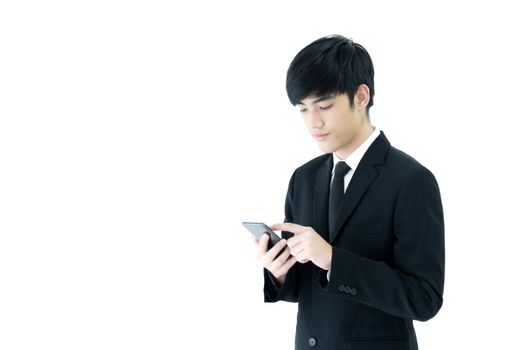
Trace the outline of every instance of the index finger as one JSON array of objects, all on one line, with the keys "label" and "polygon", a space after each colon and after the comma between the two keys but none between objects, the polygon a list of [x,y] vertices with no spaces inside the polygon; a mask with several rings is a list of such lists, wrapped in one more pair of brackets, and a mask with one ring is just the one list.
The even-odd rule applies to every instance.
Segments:
[{"label": "index finger", "polygon": [[292,223],[279,223],[269,226],[273,230],[282,231],[286,231],[291,232],[296,234],[299,233],[303,232],[307,229],[305,228],[307,227]]}]

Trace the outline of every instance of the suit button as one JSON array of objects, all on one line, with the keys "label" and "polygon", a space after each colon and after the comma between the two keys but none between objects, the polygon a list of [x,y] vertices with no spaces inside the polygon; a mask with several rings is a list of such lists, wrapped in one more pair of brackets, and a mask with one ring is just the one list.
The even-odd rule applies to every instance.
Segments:
[{"label": "suit button", "polygon": [[357,292],[356,288],[351,288],[350,286],[340,285],[339,284],[338,290],[341,292],[347,293],[352,295],[356,295],[357,293]]},{"label": "suit button", "polygon": [[308,343],[310,347],[315,347],[317,343],[316,339],[313,337],[312,337],[308,339]]}]

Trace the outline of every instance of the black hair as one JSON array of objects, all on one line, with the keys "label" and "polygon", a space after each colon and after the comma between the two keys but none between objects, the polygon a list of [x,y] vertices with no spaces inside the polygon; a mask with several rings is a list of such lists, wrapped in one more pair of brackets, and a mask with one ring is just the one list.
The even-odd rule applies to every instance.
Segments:
[{"label": "black hair", "polygon": [[331,35],[316,40],[301,50],[292,61],[287,72],[286,89],[290,101],[294,106],[309,95],[322,96],[334,93],[347,93],[352,108],[354,104],[354,96],[359,86],[363,84],[368,86],[370,93],[369,101],[366,110],[369,114],[369,108],[373,105],[374,87],[374,70],[371,57],[364,47],[341,35]]}]

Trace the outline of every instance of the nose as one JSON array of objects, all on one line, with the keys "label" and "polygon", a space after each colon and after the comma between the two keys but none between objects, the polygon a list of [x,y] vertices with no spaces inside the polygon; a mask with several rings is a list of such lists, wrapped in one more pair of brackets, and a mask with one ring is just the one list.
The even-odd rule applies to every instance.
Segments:
[{"label": "nose", "polygon": [[307,126],[311,129],[320,129],[322,128],[324,124],[321,114],[317,111],[313,109],[304,113],[304,120]]}]

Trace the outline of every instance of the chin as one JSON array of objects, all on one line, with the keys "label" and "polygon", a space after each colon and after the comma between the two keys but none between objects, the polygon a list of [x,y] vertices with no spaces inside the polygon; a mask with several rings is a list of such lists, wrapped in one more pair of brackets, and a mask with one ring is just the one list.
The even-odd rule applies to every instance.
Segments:
[{"label": "chin", "polygon": [[318,144],[320,150],[325,153],[333,153],[337,150],[333,147],[331,147],[328,145],[322,144]]}]

